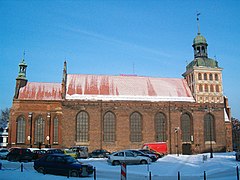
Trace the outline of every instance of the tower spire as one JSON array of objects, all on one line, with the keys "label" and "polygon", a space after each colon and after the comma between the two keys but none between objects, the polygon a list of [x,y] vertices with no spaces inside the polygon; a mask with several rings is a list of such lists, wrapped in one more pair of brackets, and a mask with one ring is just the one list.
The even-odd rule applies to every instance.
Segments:
[{"label": "tower spire", "polygon": [[199,18],[200,14],[201,13],[197,12],[197,19],[198,33],[196,34],[200,35],[200,27]]}]

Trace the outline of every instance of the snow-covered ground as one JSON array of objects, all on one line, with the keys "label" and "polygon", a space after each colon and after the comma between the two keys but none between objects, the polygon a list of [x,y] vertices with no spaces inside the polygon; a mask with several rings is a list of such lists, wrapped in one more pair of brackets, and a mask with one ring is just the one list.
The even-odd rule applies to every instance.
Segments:
[{"label": "snow-covered ground", "polygon": [[[209,154],[189,155],[168,155],[149,165],[127,165],[127,180],[149,180],[149,175],[151,171],[151,180],[176,180],[177,178],[178,172],[180,172],[181,180],[198,180],[202,180],[204,175],[205,170],[207,179],[230,180],[237,179],[236,174],[237,174],[236,167],[239,166],[240,168],[240,162],[236,161],[234,152],[228,153],[214,153],[214,157],[211,159],[209,158]],[[0,179],[3,180],[30,180],[50,180],[55,179],[59,180],[64,179],[69,179],[65,176],[59,176],[46,174],[46,175],[41,174],[36,172],[33,168],[33,162],[27,163],[23,163],[23,172],[21,172],[20,167],[21,163],[17,162],[9,162],[5,160],[1,160],[2,166],[2,170],[0,170]],[[105,159],[97,159],[91,158],[83,160],[81,158],[80,161],[88,163],[96,167],[97,172],[96,175],[97,175],[96,180],[120,180],[121,167],[109,165]],[[95,178],[92,176],[81,179],[88,180],[92,180]],[[207,161],[203,161],[203,155],[208,155]],[[70,179],[80,179],[78,178],[74,178],[70,177]]]}]

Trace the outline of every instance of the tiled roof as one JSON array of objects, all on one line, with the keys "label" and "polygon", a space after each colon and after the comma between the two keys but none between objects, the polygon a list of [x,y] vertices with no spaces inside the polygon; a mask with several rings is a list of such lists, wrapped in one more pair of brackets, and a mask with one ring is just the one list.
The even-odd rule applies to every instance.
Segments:
[{"label": "tiled roof", "polygon": [[26,86],[22,87],[19,92],[19,96],[18,99],[31,100],[61,100],[61,84],[59,83],[46,83],[32,82],[28,82]]},{"label": "tiled roof", "polygon": [[67,90],[66,99],[71,99],[94,100],[126,100],[149,101],[186,101],[193,102],[195,101],[187,84],[185,79],[175,78],[156,78],[152,77],[132,76],[118,76],[96,75],[89,75],[71,74],[67,74]]}]

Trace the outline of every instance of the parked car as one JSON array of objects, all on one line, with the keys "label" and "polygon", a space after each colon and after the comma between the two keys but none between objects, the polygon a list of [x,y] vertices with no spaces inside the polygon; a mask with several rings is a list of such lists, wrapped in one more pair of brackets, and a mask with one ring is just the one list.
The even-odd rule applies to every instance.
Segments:
[{"label": "parked car", "polygon": [[7,148],[4,148],[0,149],[0,159],[4,159],[3,160],[7,158],[7,153],[8,155],[9,151]]},{"label": "parked car", "polygon": [[89,157],[92,158],[107,158],[108,156],[109,154],[110,156],[110,152],[106,150],[102,149],[97,149],[95,150],[90,153],[89,152]]},{"label": "parked car", "polygon": [[163,157],[163,154],[158,153],[152,150],[144,149],[140,149],[138,150],[146,154],[153,154],[158,158],[156,159]]},{"label": "parked car", "polygon": [[10,161],[32,161],[33,159],[34,154],[32,153],[30,149],[24,148],[12,148],[10,152],[7,155],[7,160]]},{"label": "parked car", "polygon": [[63,150],[61,149],[49,149],[45,152],[48,154],[64,154]]},{"label": "parked car", "polygon": [[75,152],[71,149],[65,149],[63,150],[64,154],[69,155],[76,159],[77,157],[77,153]]},{"label": "parked car", "polygon": [[47,174],[45,173],[54,174],[65,175],[73,177],[86,176],[93,174],[93,166],[88,164],[85,164],[81,163],[72,157],[68,155],[62,154],[48,154],[39,159],[34,162],[34,169],[40,173]]},{"label": "parked car", "polygon": [[77,153],[77,158],[88,158],[88,147],[86,146],[74,146],[70,148],[71,150]]},{"label": "parked car", "polygon": [[145,156],[150,158],[152,162],[154,162],[158,159],[156,155],[154,154],[147,154],[141,151],[137,150],[129,150],[139,156]]},{"label": "parked car", "polygon": [[152,161],[151,160],[149,157],[143,156],[139,156],[131,151],[127,150],[125,150],[121,151],[115,152],[111,154],[108,156],[108,160],[107,161],[113,165],[118,165],[122,163],[129,164],[148,164]]},{"label": "parked car", "polygon": [[45,150],[41,150],[43,149],[39,150],[41,149],[37,150],[34,150],[32,151],[34,155],[33,158],[34,160],[35,158],[35,160],[40,158],[44,156],[45,154],[46,156],[47,151]]}]

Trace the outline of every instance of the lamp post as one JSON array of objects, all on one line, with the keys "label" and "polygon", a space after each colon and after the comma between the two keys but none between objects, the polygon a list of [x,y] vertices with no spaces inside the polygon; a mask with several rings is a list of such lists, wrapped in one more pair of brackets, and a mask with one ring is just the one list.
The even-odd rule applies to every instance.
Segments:
[{"label": "lamp post", "polygon": [[49,147],[49,143],[50,137],[48,136],[46,136],[47,143],[47,147]]},{"label": "lamp post", "polygon": [[177,156],[179,156],[179,152],[178,141],[178,137],[179,127],[175,127],[176,138],[177,144],[176,143],[177,152]]},{"label": "lamp post", "polygon": [[31,136],[27,136],[27,140],[29,141],[30,147],[31,148],[32,148],[31,141]]}]

